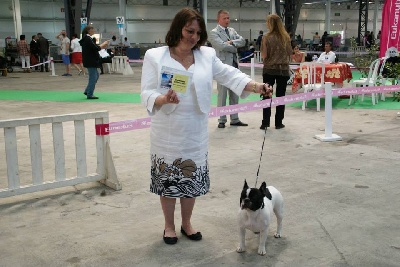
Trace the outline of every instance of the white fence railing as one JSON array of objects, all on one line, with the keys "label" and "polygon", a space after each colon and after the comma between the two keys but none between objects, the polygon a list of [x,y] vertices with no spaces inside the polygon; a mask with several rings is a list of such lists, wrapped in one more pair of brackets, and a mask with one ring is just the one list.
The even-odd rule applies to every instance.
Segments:
[{"label": "white fence railing", "polygon": [[[109,145],[109,135],[102,136],[93,134],[97,154],[96,169],[94,173],[88,174],[86,152],[85,121],[94,120],[95,124],[105,124],[109,122],[108,111],[100,111],[98,112],[82,113],[8,120],[0,121],[0,128],[4,128],[4,138],[7,174],[7,180],[0,174],[0,185],[6,184],[6,186],[0,186],[0,197],[5,197],[27,193],[96,181],[101,182],[110,187],[116,190],[121,190],[121,185],[118,181]],[[55,175],[54,179],[44,179],[43,158],[44,156],[41,137],[41,128],[46,124],[51,124],[52,139],[52,144],[54,153],[54,169]],[[76,176],[70,177],[66,177],[66,155],[63,124],[68,122],[73,125],[75,138],[74,139]],[[30,158],[30,162],[18,162],[18,148],[17,129],[26,127],[20,131],[29,131]],[[31,167],[31,175],[20,177],[20,167],[24,166],[25,169],[30,163]],[[67,144],[67,148],[71,148],[72,145]],[[21,183],[21,177],[26,183]],[[46,141],[51,140],[47,135]],[[72,169],[68,165],[68,170]],[[0,173],[5,173],[4,170]]]},{"label": "white fence railing", "polygon": [[254,51],[255,64],[256,63],[263,63],[261,56],[261,52],[259,51]]}]

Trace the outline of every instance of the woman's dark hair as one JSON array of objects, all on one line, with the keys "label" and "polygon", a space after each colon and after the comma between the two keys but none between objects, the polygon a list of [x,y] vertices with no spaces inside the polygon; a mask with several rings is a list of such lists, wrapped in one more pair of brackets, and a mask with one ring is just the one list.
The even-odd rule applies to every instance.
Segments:
[{"label": "woman's dark hair", "polygon": [[178,12],[175,16],[171,24],[168,32],[165,39],[166,43],[169,47],[176,47],[179,43],[182,38],[182,30],[186,25],[194,20],[198,21],[201,33],[200,34],[200,38],[196,45],[192,48],[197,50],[200,46],[204,45],[207,39],[207,32],[205,23],[204,19],[199,12],[193,9],[189,8],[184,8]]},{"label": "woman's dark hair", "polygon": [[79,36],[75,33],[73,33],[72,36],[73,38],[77,38]]},{"label": "woman's dark hair", "polygon": [[25,35],[20,35],[20,40],[25,40]]},{"label": "woman's dark hair", "polygon": [[89,32],[89,30],[93,29],[93,26],[88,25],[90,26],[85,26],[83,30],[82,31],[82,37],[86,36]]}]

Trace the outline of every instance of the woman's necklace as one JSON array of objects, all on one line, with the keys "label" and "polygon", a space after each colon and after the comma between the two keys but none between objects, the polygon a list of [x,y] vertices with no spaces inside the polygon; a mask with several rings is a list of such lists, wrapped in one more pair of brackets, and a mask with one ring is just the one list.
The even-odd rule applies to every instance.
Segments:
[{"label": "woman's necklace", "polygon": [[171,54],[173,58],[179,62],[184,65],[190,65],[192,64],[194,60],[192,50],[188,56],[182,57],[178,56],[175,49],[171,49]]}]

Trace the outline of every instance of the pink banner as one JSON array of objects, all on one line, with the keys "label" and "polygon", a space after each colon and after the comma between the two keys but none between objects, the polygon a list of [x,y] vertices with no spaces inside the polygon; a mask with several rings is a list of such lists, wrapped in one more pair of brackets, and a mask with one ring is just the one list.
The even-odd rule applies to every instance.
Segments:
[{"label": "pink banner", "polygon": [[[321,90],[296,94],[286,96],[273,98],[272,101],[268,99],[266,100],[244,103],[222,107],[213,107],[208,114],[209,118],[243,112],[258,110],[272,106],[272,107],[308,100],[325,97],[325,92]],[[100,124],[96,125],[96,135],[106,135],[113,133],[129,131],[147,128],[151,127],[151,117],[143,118],[116,122],[112,122],[108,124]],[[332,96],[368,94],[375,93],[386,93],[398,91],[400,90],[399,85],[394,85],[390,86],[378,86],[364,87],[344,88],[332,90]]]},{"label": "pink banner", "polygon": [[400,15],[400,0],[385,0],[385,1],[382,13],[382,21],[380,43],[380,57],[384,57],[386,50],[390,47],[394,47],[400,50],[400,27],[399,23]]}]

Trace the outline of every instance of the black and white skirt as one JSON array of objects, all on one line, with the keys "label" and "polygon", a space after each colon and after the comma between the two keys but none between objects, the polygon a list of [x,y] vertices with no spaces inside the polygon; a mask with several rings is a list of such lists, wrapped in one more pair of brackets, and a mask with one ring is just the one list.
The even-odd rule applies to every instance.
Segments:
[{"label": "black and white skirt", "polygon": [[159,111],[152,117],[151,132],[151,176],[150,191],[160,196],[175,198],[191,198],[200,196],[205,194],[209,191],[210,185],[208,161],[208,114],[201,113],[195,95],[195,89],[192,87],[189,93],[180,98],[180,102],[172,113],[168,114]]}]

